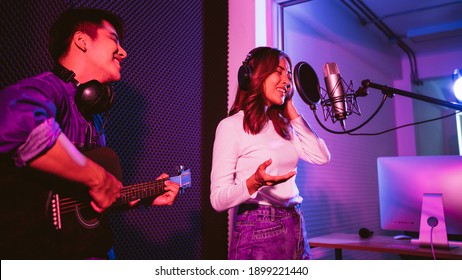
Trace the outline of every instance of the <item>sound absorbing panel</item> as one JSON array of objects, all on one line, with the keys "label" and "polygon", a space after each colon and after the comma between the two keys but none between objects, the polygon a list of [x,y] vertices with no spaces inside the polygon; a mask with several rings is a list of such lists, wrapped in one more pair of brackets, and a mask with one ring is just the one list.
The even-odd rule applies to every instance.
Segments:
[{"label": "sound absorbing panel", "polygon": [[122,45],[129,55],[122,63],[122,80],[115,84],[116,103],[109,113],[109,121],[106,131],[108,145],[116,151],[122,163],[125,185],[151,181],[164,172],[176,176],[176,165],[184,165],[192,170],[192,186],[170,207],[137,207],[129,210],[115,211],[110,214],[111,224],[114,233],[116,258],[121,259],[219,259],[226,258],[226,215],[214,213],[209,202],[209,179],[214,131],[219,121],[226,116],[227,104],[227,1],[190,0],[158,1],[143,0],[139,1],[59,1],[55,0],[31,1],[26,5],[17,1],[7,0],[2,2],[0,14],[0,48],[2,52],[2,62],[0,66],[0,88],[26,77],[50,70],[53,65],[47,50],[48,29],[54,20],[62,11],[71,6],[88,6],[107,9],[123,17],[126,24],[126,37]]}]

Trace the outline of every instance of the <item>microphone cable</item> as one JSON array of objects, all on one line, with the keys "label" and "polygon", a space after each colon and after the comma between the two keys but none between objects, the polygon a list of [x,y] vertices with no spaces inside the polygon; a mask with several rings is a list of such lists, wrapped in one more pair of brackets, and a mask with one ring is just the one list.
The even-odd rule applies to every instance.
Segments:
[{"label": "microphone cable", "polygon": [[375,136],[390,132],[391,131],[400,129],[405,127],[423,124],[426,123],[438,120],[443,119],[459,114],[461,112],[456,112],[443,116],[439,117],[421,121],[412,123],[405,124],[397,127],[386,130],[381,132],[373,133],[348,133],[349,135],[356,136]]}]

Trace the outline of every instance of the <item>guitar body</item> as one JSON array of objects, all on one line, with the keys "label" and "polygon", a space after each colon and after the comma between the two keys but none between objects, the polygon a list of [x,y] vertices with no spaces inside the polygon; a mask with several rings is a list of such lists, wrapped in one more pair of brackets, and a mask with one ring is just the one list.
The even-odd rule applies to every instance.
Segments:
[{"label": "guitar body", "polygon": [[[106,252],[113,246],[113,241],[112,232],[110,228],[107,212],[101,214],[94,211],[90,204],[90,198],[87,187],[68,181],[59,180],[49,192],[49,198],[46,205],[47,217],[47,224],[51,229],[53,237],[54,250],[53,255],[60,259],[81,259],[90,257],[95,258],[106,258],[106,255],[101,255],[101,252]],[[120,162],[118,157],[112,149],[106,148],[98,148],[83,153],[89,158],[106,169],[110,173],[116,177],[119,181],[123,181],[122,170]],[[77,201],[70,206],[69,201]],[[58,228],[57,220],[58,216],[60,224]],[[57,209],[58,204],[59,206],[59,213]]]},{"label": "guitar body", "polygon": [[[20,169],[13,167],[12,163],[2,158],[0,162],[0,187],[4,195],[0,199],[2,210],[0,214],[0,221],[2,225],[0,237],[0,259],[69,259],[106,258],[105,252],[111,248],[113,240],[107,214],[99,214],[92,209],[87,187],[28,168]],[[164,179],[151,182],[121,188],[121,198],[112,206],[125,205],[132,200],[151,198],[164,192]],[[110,148],[98,148],[84,153],[88,157],[103,167],[122,182],[122,169],[117,155]],[[179,183],[181,190],[191,185],[190,171],[188,170],[169,180]]]},{"label": "guitar body", "polygon": [[[28,168],[17,169],[8,164],[2,159],[0,179],[0,186],[5,195],[1,199],[2,210],[0,216],[2,227],[0,238],[0,254],[2,259],[83,259],[91,257],[98,257],[105,258],[101,254],[112,247],[112,234],[106,217],[97,213],[90,207],[77,207],[72,211],[61,215],[62,228],[58,231],[54,224],[56,213],[53,208],[53,199],[58,193],[61,197],[76,195],[89,202],[86,187]],[[121,179],[121,170],[119,161],[113,158],[109,160],[96,158],[103,154],[112,155],[106,151],[102,150],[98,152],[95,151],[88,156],[95,156],[94,161],[110,162],[107,169],[112,168],[115,176]],[[98,226],[87,226],[93,224]]]},{"label": "guitar body", "polygon": [[[50,222],[57,231],[69,227],[88,229],[90,230],[99,227],[104,217],[105,216],[94,211],[90,204],[91,199],[88,194],[88,190],[86,186],[82,186],[71,182],[59,182],[50,192],[50,198],[47,204],[47,211]],[[112,149],[106,148],[97,148],[84,153],[88,158],[105,168],[110,173],[116,177],[119,181],[123,181],[121,164],[118,157]]]}]

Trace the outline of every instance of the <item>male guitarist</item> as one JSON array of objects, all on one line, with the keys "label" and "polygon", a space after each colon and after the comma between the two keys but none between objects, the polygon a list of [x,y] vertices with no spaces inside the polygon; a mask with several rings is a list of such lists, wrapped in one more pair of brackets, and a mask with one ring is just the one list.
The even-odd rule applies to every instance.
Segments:
[{"label": "male guitarist", "polygon": [[[81,8],[68,10],[61,15],[50,30],[49,49],[56,66],[53,70],[21,81],[3,90],[0,94],[0,158],[1,220],[0,253],[2,259],[70,259],[107,258],[106,252],[112,247],[112,235],[103,213],[120,197],[122,182],[95,161],[85,156],[85,151],[105,146],[105,139],[102,132],[104,120],[101,114],[108,110],[114,100],[112,89],[107,83],[120,81],[121,61],[128,55],[120,44],[124,28],[122,19],[114,14],[98,9]],[[59,227],[61,222],[59,217],[65,206],[56,204],[57,196],[53,196],[52,187],[60,183],[60,191],[82,190],[88,198],[88,205],[92,212],[101,213],[102,220],[95,223],[92,219],[87,223],[81,212],[78,216],[86,227],[80,231],[72,231],[73,226],[56,231],[52,226]],[[179,184],[165,180],[163,194],[155,197],[151,205],[172,205],[179,191]],[[168,174],[162,174],[158,179],[168,178]],[[135,199],[130,205],[137,204]]]}]

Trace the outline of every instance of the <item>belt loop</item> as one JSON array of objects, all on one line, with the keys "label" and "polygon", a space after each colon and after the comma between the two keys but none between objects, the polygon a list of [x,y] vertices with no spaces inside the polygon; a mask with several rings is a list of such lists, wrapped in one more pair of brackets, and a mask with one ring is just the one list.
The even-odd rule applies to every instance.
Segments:
[{"label": "belt loop", "polygon": [[271,213],[271,221],[275,221],[275,220],[276,212],[275,214],[276,211],[274,207],[270,207]]}]

